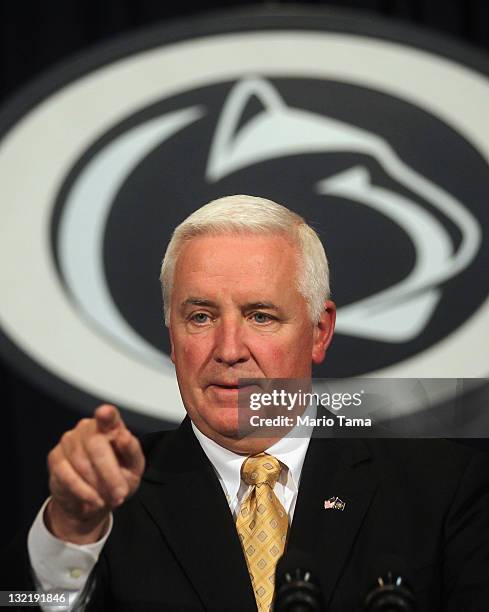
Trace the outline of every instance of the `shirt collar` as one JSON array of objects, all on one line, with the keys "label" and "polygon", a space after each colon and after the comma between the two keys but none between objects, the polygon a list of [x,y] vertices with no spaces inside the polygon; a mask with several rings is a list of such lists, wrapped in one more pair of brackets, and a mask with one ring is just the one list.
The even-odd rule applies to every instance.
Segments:
[{"label": "shirt collar", "polygon": [[[241,467],[247,455],[238,454],[221,446],[203,434],[192,421],[191,425],[195,435],[206,455],[210,461],[224,485],[230,499],[234,499],[238,494],[241,483]],[[297,429],[290,432],[266,450],[267,453],[274,456],[287,467],[296,490],[298,490],[301,472],[312,432],[310,427],[297,433]],[[311,417],[316,417],[316,407],[312,405],[307,408],[305,413]]]}]

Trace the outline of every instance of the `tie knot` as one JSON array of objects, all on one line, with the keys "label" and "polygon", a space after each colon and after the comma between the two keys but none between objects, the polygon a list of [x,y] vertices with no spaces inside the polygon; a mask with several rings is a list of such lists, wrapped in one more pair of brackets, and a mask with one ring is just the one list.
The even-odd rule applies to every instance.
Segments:
[{"label": "tie knot", "polygon": [[278,460],[274,457],[265,453],[261,453],[257,455],[248,457],[243,463],[241,471],[241,476],[244,482],[249,485],[261,485],[266,483],[273,489],[277,481],[281,471],[281,466]]}]

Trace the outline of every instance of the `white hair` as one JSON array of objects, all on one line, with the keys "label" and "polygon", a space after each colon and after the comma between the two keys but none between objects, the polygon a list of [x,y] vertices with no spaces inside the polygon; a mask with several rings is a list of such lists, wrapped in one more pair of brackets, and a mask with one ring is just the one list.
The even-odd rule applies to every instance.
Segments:
[{"label": "white hair", "polygon": [[297,289],[306,300],[311,321],[317,323],[324,308],[324,303],[330,296],[328,262],[323,246],[315,230],[309,226],[301,216],[285,207],[270,200],[248,195],[234,195],[216,199],[198,209],[185,219],[174,231],[165,253],[161,268],[160,279],[163,291],[165,326],[170,327],[170,307],[176,261],[183,245],[194,237],[201,235],[245,234],[282,234],[287,236],[297,245],[299,253],[299,262],[296,280]]}]

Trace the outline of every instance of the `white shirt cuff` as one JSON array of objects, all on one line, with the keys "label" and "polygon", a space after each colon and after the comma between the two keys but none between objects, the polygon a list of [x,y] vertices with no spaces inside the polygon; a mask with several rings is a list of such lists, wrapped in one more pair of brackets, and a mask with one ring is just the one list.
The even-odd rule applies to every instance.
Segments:
[{"label": "white shirt cuff", "polygon": [[84,587],[89,575],[96,563],[106,541],[110,534],[113,524],[112,512],[109,518],[109,526],[106,534],[97,542],[90,544],[79,545],[61,540],[50,533],[43,520],[44,511],[51,498],[48,498],[42,506],[33,523],[28,535],[28,550],[31,566],[35,576],[43,590],[48,591],[54,589],[62,590],[79,591]]}]

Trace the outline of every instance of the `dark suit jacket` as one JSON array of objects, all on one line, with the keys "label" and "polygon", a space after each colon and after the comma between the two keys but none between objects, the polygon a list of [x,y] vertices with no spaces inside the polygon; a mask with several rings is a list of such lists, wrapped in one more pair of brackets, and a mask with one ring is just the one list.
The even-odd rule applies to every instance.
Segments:
[{"label": "dark suit jacket", "polygon": [[[402,558],[410,573],[421,611],[487,611],[489,607],[489,469],[486,457],[460,445],[438,440],[410,440],[312,439],[304,463],[297,502],[287,548],[298,548],[308,554],[316,566],[328,611],[360,611],[373,567],[384,553]],[[148,466],[137,494],[115,512],[114,528],[94,571],[95,584],[90,611],[218,611],[249,612],[256,609],[248,572],[229,506],[213,468],[194,435],[188,417],[176,431],[148,435],[144,443]],[[324,509],[324,501],[335,495],[346,503],[344,511]]]}]

